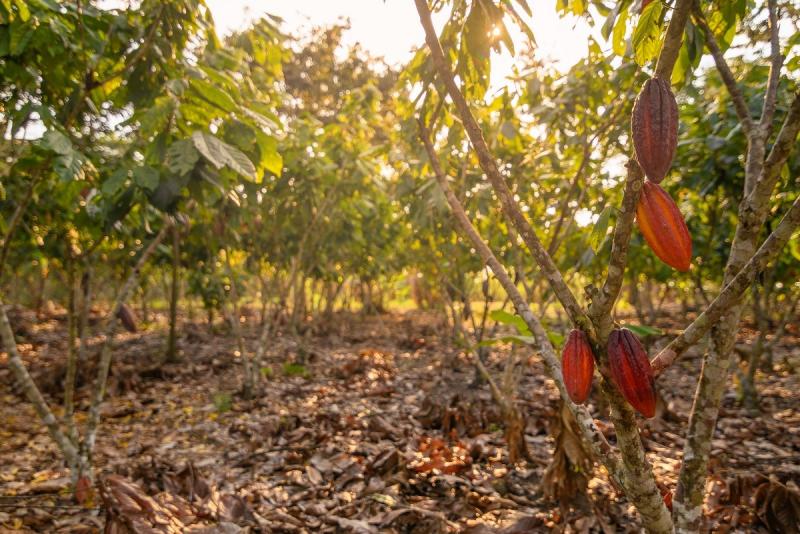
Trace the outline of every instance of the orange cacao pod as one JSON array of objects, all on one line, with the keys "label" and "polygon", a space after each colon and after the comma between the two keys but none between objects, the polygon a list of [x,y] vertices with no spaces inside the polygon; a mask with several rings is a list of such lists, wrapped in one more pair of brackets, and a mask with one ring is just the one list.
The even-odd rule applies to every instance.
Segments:
[{"label": "orange cacao pod", "polygon": [[643,185],[637,208],[637,223],[646,241],[655,254],[664,262],[677,270],[685,272],[689,270],[692,254],[692,240],[685,222],[677,206],[667,192],[657,184],[646,180]]},{"label": "orange cacao pod", "polygon": [[611,377],[619,390],[630,405],[645,417],[650,418],[655,415],[656,397],[653,373],[645,350],[637,338],[629,329],[614,329],[609,337],[607,350]]},{"label": "orange cacao pod", "polygon": [[677,145],[678,115],[677,103],[668,82],[660,78],[652,78],[645,83],[636,100],[633,109],[631,127],[634,146],[638,162],[649,179],[657,183],[661,182],[666,175],[674,157]]},{"label": "orange cacao pod", "polygon": [[134,334],[137,330],[136,323],[137,322],[136,317],[134,313],[126,304],[122,303],[117,313],[118,318],[126,330]]},{"label": "orange cacao pod", "polygon": [[588,397],[591,388],[594,365],[594,356],[588,338],[584,332],[578,329],[573,329],[570,333],[562,353],[562,375],[566,389],[572,401],[577,404],[583,404]]}]

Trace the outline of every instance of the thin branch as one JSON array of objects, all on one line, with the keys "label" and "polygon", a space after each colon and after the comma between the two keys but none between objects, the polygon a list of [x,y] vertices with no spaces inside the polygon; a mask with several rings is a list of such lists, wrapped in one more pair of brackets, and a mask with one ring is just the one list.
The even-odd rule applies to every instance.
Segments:
[{"label": "thin branch", "polygon": [[713,33],[699,8],[695,8],[693,15],[696,25],[700,27],[704,34],[707,47],[713,58],[719,73],[733,101],[734,108],[741,123],[745,135],[749,138],[752,134],[754,126],[748,107],[743,94],[735,79],[731,70],[725,59]]},{"label": "thin branch", "polygon": [[431,15],[426,0],[415,0],[416,5],[433,61],[439,75],[456,107],[465,130],[475,151],[482,169],[486,174],[500,202],[504,214],[516,228],[574,324],[578,326],[592,336],[592,328],[591,323],[566,283],[551,257],[514,200],[513,195],[501,174],[484,138],[480,127],[472,114],[462,93],[455,82],[453,73],[446,59],[432,22]]},{"label": "thin branch", "polygon": [[683,332],[669,343],[650,363],[655,374],[659,374],[668,367],[686,350],[701,339],[729,309],[737,304],[758,273],[763,269],[786,244],[800,224],[800,197],[798,197],[784,216],[778,225],[753,256],[732,280],[723,289],[706,310],[697,317]]},{"label": "thin branch", "polygon": [[780,174],[781,169],[791,153],[796,143],[797,137],[800,132],[800,92],[797,92],[774,143],[764,163],[761,173],[755,186],[749,195],[747,202],[751,205],[757,197],[768,198]]},{"label": "thin branch", "polygon": [[46,162],[36,170],[34,175],[28,179],[28,186],[24,195],[6,226],[7,229],[2,239],[2,252],[0,252],[0,280],[2,280],[2,276],[5,269],[8,254],[10,250],[11,242],[18,225],[32,198],[35,188],[43,174],[43,167],[49,163],[49,157]]},{"label": "thin branch", "polygon": [[627,164],[627,178],[620,212],[615,227],[607,276],[600,293],[594,293],[589,311],[590,315],[596,323],[611,322],[609,314],[619,294],[622,285],[627,259],[629,244],[643,180],[643,173],[639,165],[634,159],[630,159]]},{"label": "thin branch", "polygon": [[82,448],[83,458],[90,459],[94,447],[96,432],[100,417],[100,407],[106,392],[107,380],[111,364],[114,335],[117,327],[119,310],[133,288],[137,284],[140,272],[146,262],[156,249],[165,236],[170,225],[165,224],[160,231],[143,251],[129,276],[120,290],[107,320],[105,330],[105,338],[98,364],[98,372],[92,396],[86,430],[86,436]]},{"label": "thin branch", "polygon": [[622,484],[622,468],[620,460],[613,452],[610,446],[595,425],[593,419],[586,409],[572,403],[565,389],[560,368],[560,362],[540,322],[533,314],[507,272],[472,224],[460,202],[450,188],[433,146],[427,128],[420,120],[420,136],[425,146],[434,175],[449,204],[454,217],[484,262],[491,269],[511,300],[517,312],[523,319],[533,335],[548,372],[558,388],[561,396],[578,422],[584,436],[590,444],[594,453],[608,469],[610,474]]},{"label": "thin branch", "polygon": [[63,433],[59,426],[58,421],[32,378],[19,354],[14,334],[9,321],[5,305],[0,300],[0,334],[3,344],[3,349],[8,355],[8,365],[14,374],[18,384],[23,390],[28,400],[32,405],[53,439],[63,454],[65,459],[69,465],[77,465],[79,456],[76,448],[67,435]]},{"label": "thin branch", "polygon": [[768,0],[770,39],[771,52],[770,55],[770,69],[767,88],[765,94],[760,123],[760,127],[766,140],[769,136],[776,107],[777,94],[780,80],[780,75],[784,59],[780,50],[778,17],[776,0]]},{"label": "thin branch", "polygon": [[683,36],[685,29],[694,0],[677,0],[667,29],[663,46],[658,59],[655,72],[655,76],[670,81],[673,69],[678,57],[682,44]]}]

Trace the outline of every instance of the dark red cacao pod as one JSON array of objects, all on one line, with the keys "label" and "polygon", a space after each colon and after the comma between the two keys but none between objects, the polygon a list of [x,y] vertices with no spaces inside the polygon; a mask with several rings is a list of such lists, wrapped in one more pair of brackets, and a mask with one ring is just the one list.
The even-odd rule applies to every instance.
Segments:
[{"label": "dark red cacao pod", "polygon": [[562,374],[566,390],[573,402],[577,404],[583,404],[587,399],[591,389],[594,366],[594,356],[587,335],[579,329],[573,329],[570,333],[562,353]]},{"label": "dark red cacao pod", "polygon": [[650,363],[645,350],[638,339],[629,329],[614,329],[609,337],[607,348],[611,378],[626,400],[630,405],[645,417],[650,418],[655,415],[656,401],[654,378]]},{"label": "dark red cacao pod", "polygon": [[666,175],[671,165],[677,147],[678,115],[677,103],[668,82],[660,78],[652,78],[645,83],[634,104],[632,115],[631,130],[637,159],[645,174],[652,181],[660,183]]},{"label": "dark red cacao pod", "polygon": [[117,312],[117,316],[120,321],[126,330],[132,333],[137,332],[136,324],[137,320],[134,312],[125,304],[123,302]]},{"label": "dark red cacao pod", "polygon": [[692,256],[692,243],[691,236],[681,213],[677,206],[668,193],[659,185],[646,180],[643,185],[636,212],[638,225],[643,236],[651,249],[663,262],[680,271],[684,272],[689,270]]}]

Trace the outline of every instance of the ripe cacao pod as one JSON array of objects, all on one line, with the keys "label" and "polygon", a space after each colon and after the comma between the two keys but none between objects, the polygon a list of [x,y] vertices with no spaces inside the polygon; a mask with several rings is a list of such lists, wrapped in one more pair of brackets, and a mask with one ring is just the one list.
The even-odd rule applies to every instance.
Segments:
[{"label": "ripe cacao pod", "polygon": [[573,329],[570,333],[562,353],[562,375],[566,389],[572,401],[577,404],[583,404],[588,397],[591,389],[594,366],[594,356],[588,338],[584,332],[578,329]]},{"label": "ripe cacao pod", "polygon": [[120,321],[126,330],[133,333],[137,332],[136,322],[137,322],[134,312],[125,304],[123,302],[117,312],[117,316]]},{"label": "ripe cacao pod", "polygon": [[666,191],[657,184],[646,180],[643,185],[637,208],[637,223],[646,241],[655,254],[665,263],[678,270],[684,272],[689,270],[692,256],[692,240],[685,222],[677,206]]},{"label": "ripe cacao pod", "polygon": [[667,80],[659,78],[652,78],[645,83],[634,104],[632,115],[631,130],[637,159],[645,174],[652,181],[660,183],[666,175],[674,157],[677,145],[678,117],[677,103]]},{"label": "ripe cacao pod", "polygon": [[637,338],[629,329],[614,329],[609,337],[607,348],[610,374],[612,379],[628,403],[645,417],[650,418],[655,415],[656,401],[654,378],[650,363],[645,350]]}]

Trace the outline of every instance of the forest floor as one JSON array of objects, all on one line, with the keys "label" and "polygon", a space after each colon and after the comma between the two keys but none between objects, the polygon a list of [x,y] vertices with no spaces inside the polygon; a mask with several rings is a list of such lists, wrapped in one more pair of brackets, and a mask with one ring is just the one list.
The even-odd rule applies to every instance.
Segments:
[{"label": "forest floor", "polygon": [[[571,505],[546,497],[542,484],[555,444],[548,431],[558,418],[558,397],[537,356],[525,346],[515,349],[520,357],[518,402],[527,420],[525,436],[531,458],[522,464],[508,465],[500,416],[485,385],[475,385],[473,366],[439,335],[431,314],[413,313],[367,317],[343,313],[311,329],[301,339],[279,335],[270,346],[262,392],[255,401],[244,401],[238,393],[241,373],[233,336],[202,324],[183,324],[180,344],[183,362],[154,367],[164,347],[164,328],[155,326],[138,333],[119,335],[96,451],[97,478],[106,488],[106,499],[92,494],[81,507],[69,495],[68,476],[53,442],[15,386],[2,354],[0,368],[0,532],[101,532],[105,526],[107,498],[117,499],[117,522],[138,520],[156,527],[152,532],[411,532],[415,533],[638,532],[635,513],[598,467],[588,485],[588,498]],[[765,532],[785,507],[800,506],[795,482],[800,476],[800,349],[796,324],[777,346],[772,372],[758,374],[762,411],[753,414],[739,404],[734,380],[727,389],[713,446],[707,515],[714,532]],[[685,426],[700,365],[699,352],[693,352],[657,381],[667,409],[657,419],[641,422],[643,439],[660,484],[668,491],[675,488]],[[52,404],[60,403],[64,367],[65,323],[62,313],[37,319],[31,312],[16,310],[12,316],[23,357]],[[93,368],[90,361],[80,376],[78,406],[85,409]],[[686,317],[676,312],[657,321],[656,325],[672,332]],[[499,375],[509,348],[493,351],[490,368]],[[257,327],[245,327],[248,349],[256,346]],[[613,427],[599,424],[613,443]],[[740,342],[754,334],[744,328]]]}]

